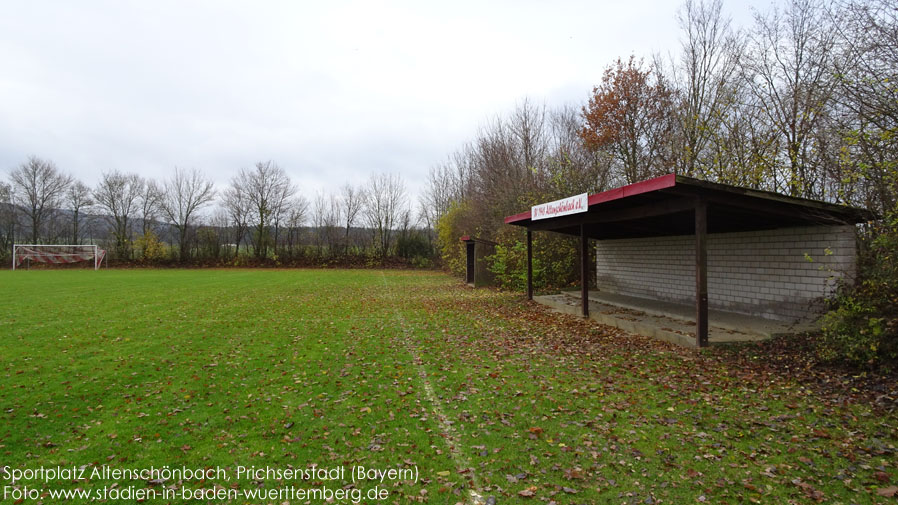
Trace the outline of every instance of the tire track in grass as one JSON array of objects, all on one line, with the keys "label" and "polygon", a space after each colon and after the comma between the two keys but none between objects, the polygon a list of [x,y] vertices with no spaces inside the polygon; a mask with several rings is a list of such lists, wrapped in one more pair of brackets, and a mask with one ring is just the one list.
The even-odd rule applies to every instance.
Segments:
[{"label": "tire track in grass", "polygon": [[[484,505],[488,502],[483,498],[482,487],[470,461],[458,448],[461,442],[453,426],[449,423],[441,402],[435,391],[424,367],[419,348],[412,337],[408,323],[400,311],[397,305],[393,304],[394,318],[401,328],[405,346],[411,355],[424,389],[426,398],[430,402],[433,415],[436,419],[440,429],[445,435],[445,440],[451,457],[458,473],[463,474],[467,473],[471,487],[468,491],[470,502],[474,505]],[[385,274],[381,271],[382,280],[387,292],[391,292]]]}]

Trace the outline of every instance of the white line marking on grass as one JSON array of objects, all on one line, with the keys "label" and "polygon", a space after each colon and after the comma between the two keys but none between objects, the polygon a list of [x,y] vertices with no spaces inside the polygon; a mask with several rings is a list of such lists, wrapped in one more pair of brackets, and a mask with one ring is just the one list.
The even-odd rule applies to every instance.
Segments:
[{"label": "white line marking on grass", "polygon": [[[445,439],[451,456],[458,471],[468,470],[473,488],[468,490],[473,505],[485,505],[486,501],[480,491],[482,488],[473,467],[468,459],[458,448],[460,441],[455,429],[448,421],[448,417],[445,415],[442,403],[436,394],[425,369],[417,346],[410,335],[407,322],[397,307],[394,305],[394,315],[402,330],[406,346],[412,356],[414,364],[424,387],[425,395],[432,406],[433,414],[437,420],[439,427],[446,435]],[[381,271],[383,284],[389,288],[385,274]]]}]

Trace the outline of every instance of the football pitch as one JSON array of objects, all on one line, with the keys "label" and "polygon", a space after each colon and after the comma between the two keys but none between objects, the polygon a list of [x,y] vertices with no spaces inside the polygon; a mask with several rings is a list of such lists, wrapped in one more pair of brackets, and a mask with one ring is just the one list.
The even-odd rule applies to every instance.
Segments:
[{"label": "football pitch", "polygon": [[535,503],[739,503],[894,502],[885,496],[898,477],[895,466],[896,418],[861,403],[833,404],[786,377],[761,377],[735,370],[713,350],[700,354],[567,316],[552,314],[516,294],[466,288],[458,280],[433,272],[355,270],[227,270],[0,271],[0,503]]}]

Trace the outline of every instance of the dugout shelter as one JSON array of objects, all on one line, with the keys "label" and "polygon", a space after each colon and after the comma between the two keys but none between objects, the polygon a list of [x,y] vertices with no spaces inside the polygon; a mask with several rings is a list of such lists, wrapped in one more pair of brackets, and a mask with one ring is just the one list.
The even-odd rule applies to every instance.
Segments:
[{"label": "dugout shelter", "polygon": [[[590,289],[624,296],[695,304],[695,347],[708,346],[708,307],[779,320],[795,319],[813,314],[841,279],[852,280],[855,271],[856,245],[855,225],[876,218],[868,210],[667,174],[663,176],[590,195],[585,194],[533,207],[528,211],[506,217],[505,223],[527,229],[527,297],[533,299],[532,270],[532,237],[534,232],[555,232],[580,238],[581,314],[588,318]],[[589,286],[589,248],[593,242],[596,247],[596,286]]]}]

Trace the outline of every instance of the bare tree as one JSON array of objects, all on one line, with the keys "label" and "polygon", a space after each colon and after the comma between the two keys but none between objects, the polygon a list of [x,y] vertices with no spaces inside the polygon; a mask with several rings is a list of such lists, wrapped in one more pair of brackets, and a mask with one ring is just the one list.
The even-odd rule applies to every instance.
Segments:
[{"label": "bare tree", "polygon": [[286,250],[288,254],[292,256],[296,253],[300,243],[302,228],[308,216],[309,203],[305,198],[300,195],[293,198],[287,203],[285,215],[285,225],[287,229],[286,244]]},{"label": "bare tree", "polygon": [[856,115],[863,116],[882,131],[898,126],[898,88],[895,84],[895,77],[898,72],[898,10],[890,0],[846,0],[837,21],[841,50],[837,68],[841,77],[839,81],[842,101]]},{"label": "bare tree", "polygon": [[161,207],[163,195],[163,192],[155,180],[147,179],[145,183],[140,199],[140,215],[142,223],[142,235],[147,236],[153,229],[153,225],[159,218],[162,211]]},{"label": "bare tree", "polygon": [[248,227],[248,222],[252,209],[250,200],[241,186],[233,185],[224,190],[222,203],[229,219],[229,225],[234,228],[235,256],[239,255],[240,244],[244,241]]},{"label": "bare tree", "polygon": [[248,201],[252,212],[251,219],[255,231],[251,236],[254,246],[256,258],[266,258],[270,246],[275,243],[279,226],[275,226],[273,238],[271,227],[280,223],[290,201],[297,191],[296,186],[292,183],[284,170],[272,161],[257,162],[253,169],[241,169],[237,176],[232,180],[232,187],[239,187]]},{"label": "bare tree", "polygon": [[607,189],[612,176],[611,171],[611,158],[604,152],[587,149],[580,136],[582,125],[580,111],[572,106],[564,106],[550,112],[548,122],[549,130],[547,134],[550,144],[546,154],[545,167],[538,182],[539,191],[552,198],[560,198],[584,192],[593,193]]},{"label": "bare tree", "polygon": [[677,109],[678,131],[675,140],[677,168],[679,172],[690,176],[703,174],[695,172],[705,169],[699,165],[703,163],[709,146],[735,102],[731,98],[733,94],[733,87],[737,85],[738,64],[743,45],[738,35],[731,30],[729,19],[722,15],[722,0],[686,0],[678,14],[679,24],[685,35],[679,65],[675,67],[675,80],[680,92]]},{"label": "bare tree", "polygon": [[165,182],[161,207],[164,215],[178,232],[179,238],[180,258],[182,262],[189,259],[188,234],[197,212],[214,199],[215,193],[213,183],[209,180],[197,169],[183,170],[175,167],[174,175]]},{"label": "bare tree", "polygon": [[[478,181],[475,189],[479,194],[492,194],[495,212],[484,212],[484,216],[493,219],[510,207],[518,200],[535,178],[533,171],[519,162],[521,157],[516,151],[515,141],[507,121],[500,117],[497,117],[480,129],[474,143],[466,154],[471,157],[468,162],[473,171],[472,176]],[[487,207],[480,211],[489,211]]]},{"label": "bare tree", "polygon": [[831,179],[842,182],[835,194],[840,201],[857,204],[885,213],[898,206],[898,171],[895,166],[898,153],[898,83],[898,11],[891,0],[845,0],[839,4],[841,10],[837,15],[835,24],[838,29],[839,57],[836,62],[838,91],[836,98],[841,108],[839,129],[845,141],[837,173]]},{"label": "bare tree", "polygon": [[821,173],[814,144],[814,133],[831,109],[834,88],[833,55],[836,33],[820,0],[792,0],[782,12],[776,6],[768,15],[756,14],[755,27],[751,34],[744,72],[759,107],[783,140],[783,178],[775,182],[778,190],[794,196],[822,197]]},{"label": "bare tree", "polygon": [[350,244],[350,231],[357,218],[359,212],[364,206],[365,199],[364,190],[349,183],[345,183],[341,188],[340,202],[343,221],[344,235],[343,242],[344,254],[349,250]]},{"label": "bare tree", "polygon": [[325,225],[325,241],[329,256],[337,255],[342,219],[342,208],[340,200],[336,195],[331,193],[328,198],[324,223]]},{"label": "bare tree", "polygon": [[547,115],[545,105],[537,105],[532,102],[526,98],[518,104],[508,121],[508,128],[513,142],[514,150],[515,164],[521,167],[523,176],[531,177],[538,172],[540,164],[545,160],[547,144],[545,137],[547,130],[545,126]]},{"label": "bare tree", "polygon": [[475,181],[479,182],[475,175],[481,172],[478,167],[478,158],[471,144],[467,144],[462,148],[451,154],[446,161],[434,165],[430,170],[426,188],[419,197],[420,214],[425,223],[431,228],[435,228],[437,223],[449,210],[452,203],[464,200],[472,194],[476,185]]},{"label": "bare tree", "polygon": [[406,208],[407,196],[404,184],[400,177],[394,174],[373,174],[370,179],[366,191],[366,218],[369,226],[372,230],[374,242],[382,257],[386,258],[392,245],[392,236],[401,214]]},{"label": "bare tree", "polygon": [[85,184],[80,181],[74,181],[69,187],[66,193],[66,198],[69,210],[72,210],[72,244],[81,244],[82,231],[80,227],[81,215],[82,211],[94,204],[90,190]]},{"label": "bare tree", "polygon": [[14,202],[12,186],[0,180],[0,249],[0,257],[7,258],[7,254],[11,253],[11,248],[14,243],[18,226],[18,218]]},{"label": "bare tree", "polygon": [[31,224],[31,241],[36,244],[40,242],[42,228],[47,220],[59,209],[63,197],[71,181],[71,177],[58,171],[54,163],[50,161],[43,160],[35,156],[30,156],[27,160],[11,172],[11,178],[15,203],[23,209]]},{"label": "bare tree", "polygon": [[201,257],[217,260],[228,253],[224,245],[223,241],[229,218],[226,211],[221,208],[217,208],[208,216],[199,219],[199,224],[197,228],[197,248]]},{"label": "bare tree", "polygon": [[113,229],[115,240],[115,249],[118,257],[122,259],[130,258],[130,246],[132,237],[131,220],[137,213],[139,199],[144,190],[145,183],[136,173],[127,174],[117,171],[104,173],[100,182],[93,194],[98,206],[106,211],[106,217]]},{"label": "bare tree", "polygon": [[337,248],[342,221],[342,212],[341,203],[337,197],[333,194],[326,194],[320,191],[316,196],[313,205],[313,216],[315,227],[315,239],[319,254],[325,254],[332,257],[337,252]]},{"label": "bare tree", "polygon": [[290,184],[280,185],[275,195],[275,199],[272,206],[273,240],[275,248],[281,243],[281,233],[282,225],[288,218],[293,199],[298,190],[295,184],[289,183]]},{"label": "bare tree", "polygon": [[729,100],[735,104],[731,107],[725,107],[725,112],[720,115],[719,122],[707,147],[707,156],[701,166],[701,177],[723,183],[758,189],[776,190],[774,178],[777,168],[777,155],[780,150],[780,136],[767,119],[760,105],[755,103],[757,99],[744,89],[734,88],[733,95]]},{"label": "bare tree", "polygon": [[321,255],[323,249],[325,230],[325,223],[327,208],[326,198],[323,192],[318,191],[315,196],[311,206],[313,233],[315,250],[316,254]]},{"label": "bare tree", "polygon": [[431,167],[425,189],[419,196],[419,212],[427,227],[431,229],[435,228],[437,223],[441,217],[447,213],[453,200],[452,176],[452,168],[448,163],[444,163]]}]

